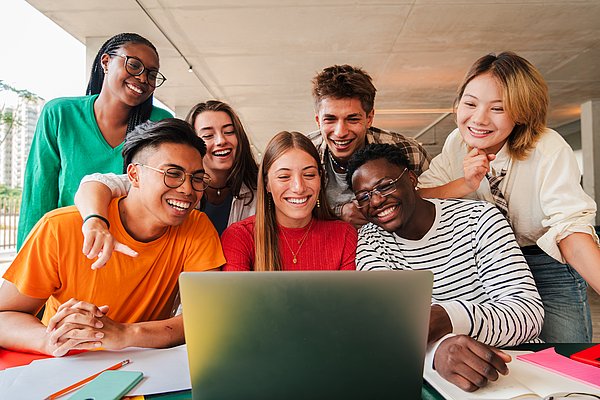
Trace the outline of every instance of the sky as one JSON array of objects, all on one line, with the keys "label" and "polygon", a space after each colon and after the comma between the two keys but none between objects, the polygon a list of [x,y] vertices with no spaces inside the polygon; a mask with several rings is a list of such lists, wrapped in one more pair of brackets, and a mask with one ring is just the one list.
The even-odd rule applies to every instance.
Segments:
[{"label": "sky", "polygon": [[18,89],[26,89],[47,100],[59,97],[84,95],[87,82],[87,75],[85,63],[85,46],[23,0],[1,0],[0,5],[0,14],[2,18],[0,25],[0,37],[2,41],[2,55],[0,61],[0,79]]}]

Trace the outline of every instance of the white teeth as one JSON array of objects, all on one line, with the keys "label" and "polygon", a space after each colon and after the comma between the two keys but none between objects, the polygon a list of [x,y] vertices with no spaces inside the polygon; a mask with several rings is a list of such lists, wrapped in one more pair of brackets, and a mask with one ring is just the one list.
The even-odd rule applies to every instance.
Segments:
[{"label": "white teeth", "polygon": [[341,140],[343,141],[338,140],[334,140],[334,144],[336,144],[338,146],[344,146],[350,143],[353,140]]},{"label": "white teeth", "polygon": [[493,132],[489,130],[484,130],[478,129],[471,127],[469,128],[473,133],[478,134],[487,134]]},{"label": "white teeth", "polygon": [[397,206],[393,206],[393,207],[386,208],[386,209],[377,214],[378,219],[379,218],[382,218],[387,216],[391,214],[396,210]]},{"label": "white teeth", "polygon": [[131,84],[127,83],[127,87],[139,94],[141,94],[144,92],[141,89]]},{"label": "white teeth", "polygon": [[230,154],[231,153],[231,149],[226,150],[214,151],[212,154],[216,156],[225,156]]},{"label": "white teeth", "polygon": [[307,202],[308,201],[308,197],[304,197],[306,198],[287,198],[286,200],[291,203],[296,204],[302,204]]},{"label": "white teeth", "polygon": [[190,206],[191,204],[192,203],[188,202],[181,201],[171,199],[167,200],[167,202],[169,205],[177,209],[183,210],[187,210]]}]

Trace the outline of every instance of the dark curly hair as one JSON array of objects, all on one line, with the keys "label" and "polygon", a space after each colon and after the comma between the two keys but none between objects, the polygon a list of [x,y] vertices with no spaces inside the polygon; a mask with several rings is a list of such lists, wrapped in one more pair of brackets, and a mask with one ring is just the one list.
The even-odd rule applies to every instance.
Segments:
[{"label": "dark curly hair", "polygon": [[390,163],[398,166],[402,168],[408,168],[410,171],[410,165],[405,151],[399,147],[389,144],[368,144],[368,145],[354,153],[347,164],[347,169],[346,180],[351,190],[352,188],[352,177],[358,168],[371,160],[384,159]]},{"label": "dark curly hair", "polygon": [[359,99],[364,110],[368,114],[373,110],[376,90],[372,82],[372,78],[361,68],[348,65],[335,65],[324,69],[313,78],[313,90],[312,92],[315,104],[315,109],[318,110],[319,105],[323,98],[329,97],[337,99],[348,98],[355,98]]}]

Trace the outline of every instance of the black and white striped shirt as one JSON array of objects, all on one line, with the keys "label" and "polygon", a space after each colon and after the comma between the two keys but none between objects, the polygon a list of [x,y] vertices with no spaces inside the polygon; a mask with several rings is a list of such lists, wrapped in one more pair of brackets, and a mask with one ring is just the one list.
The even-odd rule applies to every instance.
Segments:
[{"label": "black and white striped shirt", "polygon": [[514,235],[506,220],[494,205],[479,201],[450,199],[444,200],[426,199],[435,205],[436,213],[435,220],[430,230],[419,240],[408,240],[386,231],[372,223],[363,226],[359,232],[357,252],[357,270],[395,269],[430,270],[434,275],[432,303],[441,305],[447,311],[453,326],[453,333],[466,334],[483,343],[494,346],[512,346],[536,338],[541,331],[544,313],[542,304],[529,268],[515,240]]}]

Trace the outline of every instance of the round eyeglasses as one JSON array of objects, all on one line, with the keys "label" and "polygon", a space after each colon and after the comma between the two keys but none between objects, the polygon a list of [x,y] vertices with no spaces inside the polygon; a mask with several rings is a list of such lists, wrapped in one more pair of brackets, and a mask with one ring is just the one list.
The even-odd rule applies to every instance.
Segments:
[{"label": "round eyeglasses", "polygon": [[146,72],[147,72],[147,80],[148,84],[154,88],[158,88],[166,81],[166,77],[161,73],[157,70],[153,69],[147,69],[143,63],[139,58],[133,56],[129,56],[120,54],[109,54],[112,56],[116,56],[121,57],[125,59],[124,66],[126,72],[133,76],[139,76]]},{"label": "round eyeglasses", "polygon": [[390,180],[385,180],[380,183],[368,191],[359,192],[354,196],[356,197],[352,200],[357,208],[363,208],[370,204],[371,199],[375,193],[381,196],[385,197],[391,194],[397,190],[396,182],[402,177],[407,170],[406,167],[402,172],[396,179]]},{"label": "round eyeglasses", "polygon": [[174,167],[163,170],[139,163],[134,163],[134,165],[144,167],[163,174],[164,179],[164,183],[167,187],[175,189],[181,186],[185,182],[186,176],[190,176],[191,185],[193,190],[199,192],[205,191],[210,183],[211,179],[209,175],[203,172],[198,172],[193,174],[187,173],[180,169]]}]

